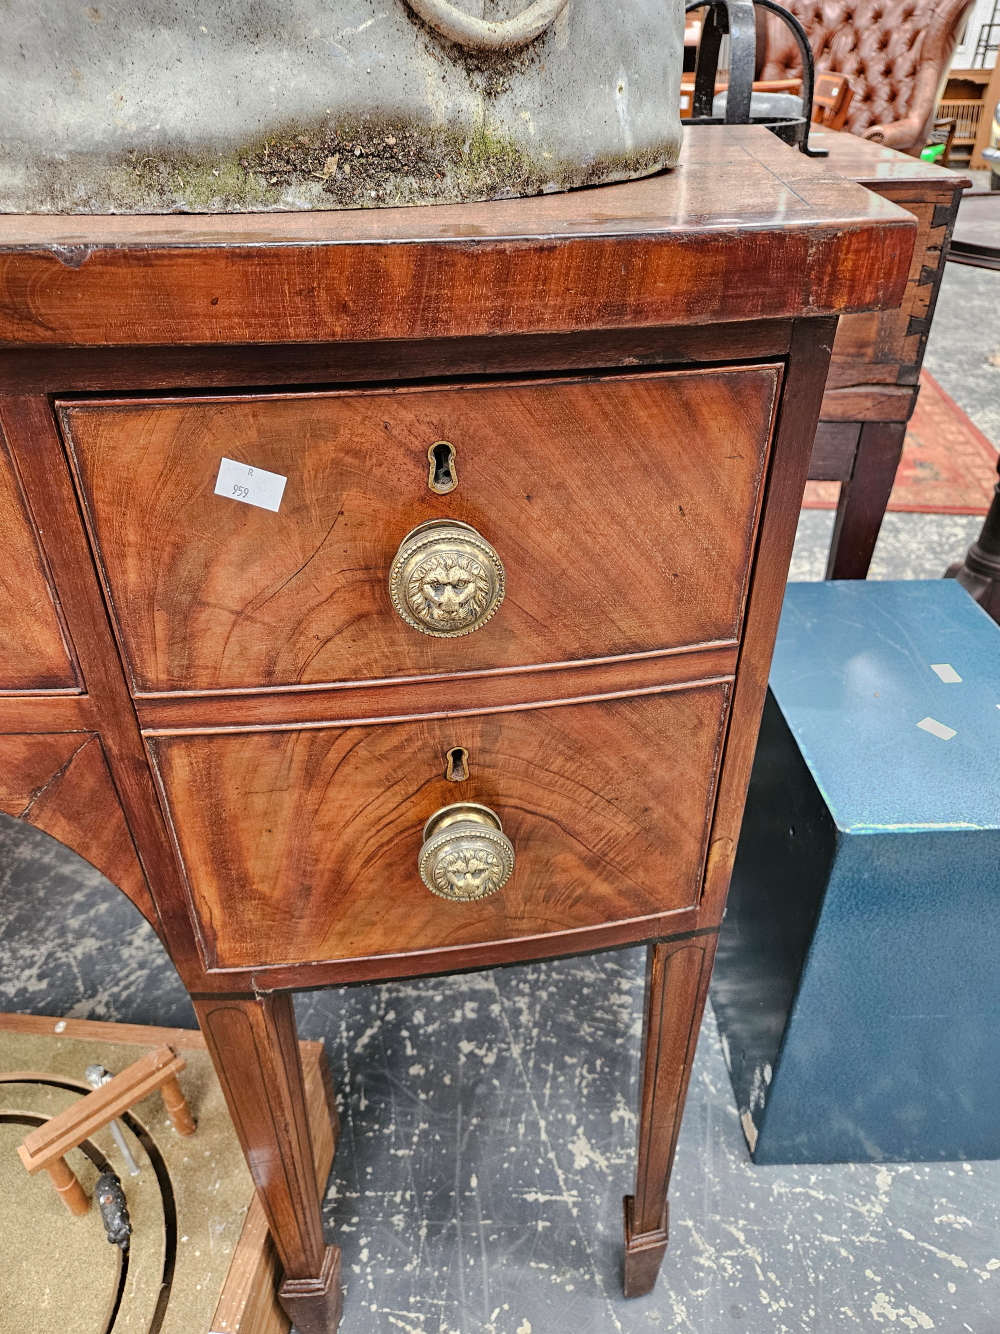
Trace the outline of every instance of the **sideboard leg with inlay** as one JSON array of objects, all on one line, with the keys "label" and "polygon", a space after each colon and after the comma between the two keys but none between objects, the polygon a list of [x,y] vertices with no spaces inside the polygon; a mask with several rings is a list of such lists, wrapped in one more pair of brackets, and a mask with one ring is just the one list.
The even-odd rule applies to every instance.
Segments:
[{"label": "sideboard leg with inlay", "polygon": [[624,1287],[626,1297],[642,1296],[653,1289],[668,1242],[668,1186],[717,940],[715,933],[691,939],[652,943],[648,946],[640,1108],[638,1123],[636,1193],[624,1199],[625,1250]]},{"label": "sideboard leg with inlay", "polygon": [[339,1248],[325,1245],[306,1106],[304,1082],[291,995],[278,994],[255,998],[194,999],[197,1016],[215,1066],[284,1270],[279,1300],[300,1334],[333,1334],[339,1324],[342,1302]]}]

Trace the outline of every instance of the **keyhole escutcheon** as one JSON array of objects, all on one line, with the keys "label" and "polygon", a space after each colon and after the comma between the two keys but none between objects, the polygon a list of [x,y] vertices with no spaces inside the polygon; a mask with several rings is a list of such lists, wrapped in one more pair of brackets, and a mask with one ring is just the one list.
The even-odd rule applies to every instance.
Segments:
[{"label": "keyhole escutcheon", "polygon": [[455,747],[448,751],[446,757],[447,762],[445,776],[448,781],[459,782],[464,781],[469,777],[468,766],[468,750],[462,747]]},{"label": "keyhole escutcheon", "polygon": [[458,484],[455,447],[449,441],[437,441],[428,448],[429,469],[428,486],[436,494],[447,494],[454,490]]}]

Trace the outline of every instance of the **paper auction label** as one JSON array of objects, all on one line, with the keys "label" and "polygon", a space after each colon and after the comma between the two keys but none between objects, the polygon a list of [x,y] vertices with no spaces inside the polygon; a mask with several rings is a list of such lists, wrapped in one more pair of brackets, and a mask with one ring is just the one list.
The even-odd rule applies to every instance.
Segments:
[{"label": "paper auction label", "polygon": [[275,512],[279,509],[287,479],[283,476],[266,470],[223,458],[220,464],[215,490],[216,494]]}]

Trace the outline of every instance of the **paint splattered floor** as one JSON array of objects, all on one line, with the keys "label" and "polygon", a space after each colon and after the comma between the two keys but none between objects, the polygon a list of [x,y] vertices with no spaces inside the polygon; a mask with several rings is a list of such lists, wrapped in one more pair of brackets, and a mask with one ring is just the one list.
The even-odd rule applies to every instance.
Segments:
[{"label": "paint splattered floor", "polygon": [[[343,1106],[343,1133],[325,1206],[329,1234],[345,1251],[345,1334],[626,1334],[669,1329],[701,1334],[770,1334],[882,1328],[992,1334],[1000,1327],[1000,1163],[756,1167],[749,1161],[711,1017],[703,1030],[682,1130],[671,1196],[671,1243],[655,1293],[631,1303],[621,1297],[621,1195],[631,1189],[644,953],[630,950],[463,976],[299,996],[302,1036],[325,1038]],[[193,1026],[193,1015],[172,966],[135,910],[102,877],[40,833],[0,816],[0,1009]],[[980,520],[900,513],[889,516],[876,554],[874,578],[934,577],[969,546]],[[969,318],[970,304],[992,295],[963,272],[956,279],[953,307],[942,306],[950,341],[931,369],[987,434],[995,425],[981,367],[960,356],[962,337],[1000,341],[994,306],[991,324]],[[801,520],[792,577],[821,578],[833,515],[812,510]]]},{"label": "paint splattered floor", "polygon": [[343,1251],[349,1288],[344,1329],[473,1334],[608,1334],[637,1331],[815,1331],[896,1324],[898,1328],[995,1331],[1000,1303],[1000,1163],[758,1168],[749,1163],[713,1022],[704,1026],[678,1153],[671,1203],[671,1243],[658,1287],[649,1298],[625,1302],[620,1291],[620,1196],[631,1186],[643,971],[642,950],[633,950],[549,964],[303,999],[302,1027],[335,1034],[335,1079],[348,1091],[343,1138],[327,1203],[327,1218]]},{"label": "paint splattered floor", "polygon": [[[634,949],[486,973],[304,995],[297,999],[302,1034],[325,1038],[342,1103],[343,1131],[324,1210],[330,1237],[343,1248],[347,1290],[343,1334],[637,1334],[658,1329],[727,1334],[889,1327],[993,1334],[1000,1309],[1000,1163],[758,1168],[748,1160],[712,1018],[705,1020],[684,1121],[672,1190],[671,1243],[657,1290],[648,1298],[626,1302],[620,1293],[621,1196],[632,1184],[644,951]],[[141,1022],[193,1023],[188,1004],[171,966],[132,906],[96,873],[40,834],[2,817],[0,838],[0,1008]]]}]

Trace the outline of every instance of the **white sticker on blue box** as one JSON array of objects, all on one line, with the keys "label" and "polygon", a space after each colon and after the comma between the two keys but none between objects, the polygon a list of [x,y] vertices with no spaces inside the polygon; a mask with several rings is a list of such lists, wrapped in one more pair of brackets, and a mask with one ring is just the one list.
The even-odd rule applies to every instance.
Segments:
[{"label": "white sticker on blue box", "polygon": [[918,728],[920,728],[933,735],[943,740],[949,740],[956,735],[956,730],[928,716],[916,724]]},{"label": "white sticker on blue box", "polygon": [[279,509],[287,479],[283,476],[263,469],[223,458],[220,463],[215,489],[215,494],[275,512]]},{"label": "white sticker on blue box", "polygon": [[950,663],[940,663],[938,664],[930,664],[931,669],[939,678],[943,683],[962,683],[962,678]]}]

